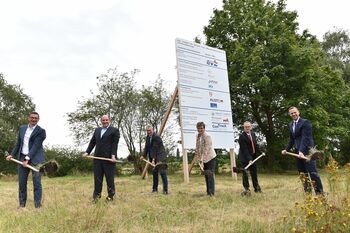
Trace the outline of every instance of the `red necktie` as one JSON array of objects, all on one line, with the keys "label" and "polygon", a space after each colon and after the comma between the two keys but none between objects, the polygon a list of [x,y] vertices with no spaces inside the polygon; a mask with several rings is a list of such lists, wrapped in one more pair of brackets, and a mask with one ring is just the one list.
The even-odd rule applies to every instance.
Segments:
[{"label": "red necktie", "polygon": [[251,134],[249,134],[249,137],[251,142],[253,154],[255,154],[255,147]]}]

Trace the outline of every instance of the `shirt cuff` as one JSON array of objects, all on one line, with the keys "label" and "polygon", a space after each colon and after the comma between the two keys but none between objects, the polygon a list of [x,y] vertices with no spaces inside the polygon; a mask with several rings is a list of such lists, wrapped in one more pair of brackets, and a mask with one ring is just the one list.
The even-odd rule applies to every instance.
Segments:
[{"label": "shirt cuff", "polygon": [[25,160],[29,161],[30,159],[30,157],[29,156],[25,156]]}]

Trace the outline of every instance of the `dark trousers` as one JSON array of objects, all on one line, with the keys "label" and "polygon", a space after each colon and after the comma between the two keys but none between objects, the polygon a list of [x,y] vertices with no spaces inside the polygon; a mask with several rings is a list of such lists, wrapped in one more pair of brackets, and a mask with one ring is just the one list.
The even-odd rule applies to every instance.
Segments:
[{"label": "dark trousers", "polygon": [[[306,176],[310,176],[311,179],[314,183],[315,184],[314,189],[317,195],[323,193],[323,186],[320,177],[317,172],[317,170],[316,161],[314,160],[308,161],[308,162],[302,159],[298,159],[296,160],[298,172],[300,173],[304,173],[305,175]],[[306,178],[304,181],[304,191],[307,192],[311,192],[311,185],[307,177],[304,178]]]},{"label": "dark trousers", "polygon": [[[26,168],[21,165],[18,166],[19,184],[19,204],[21,207],[25,207],[27,199],[27,182],[29,173],[31,170],[28,168]],[[41,206],[42,193],[41,174],[38,172],[32,171],[33,186],[34,188],[34,202],[35,208],[40,208]]]},{"label": "dark trousers", "polygon": [[[256,192],[260,192],[261,190],[260,186],[259,186],[257,174],[257,169],[256,164],[252,164],[248,169],[250,172],[250,174],[252,181],[255,193]],[[243,176],[242,178],[243,188],[244,186],[245,190],[249,190],[250,184],[249,186],[249,181],[247,172],[245,171],[243,171]],[[244,162],[242,163],[243,167],[245,167],[250,163],[246,162]]]},{"label": "dark trousers", "polygon": [[114,182],[115,170],[115,164],[108,161],[104,161],[98,160],[95,159],[93,164],[94,174],[94,186],[93,199],[100,198],[101,196],[103,183],[103,179],[104,175],[106,177],[107,187],[108,197],[113,198],[115,194],[115,186]]},{"label": "dark trousers", "polygon": [[216,162],[216,158],[213,158],[213,159],[204,164],[204,170],[206,185],[207,195],[214,195],[215,193],[215,178],[214,178]]},{"label": "dark trousers", "polygon": [[152,191],[158,191],[159,177],[159,173],[160,173],[163,185],[163,192],[168,192],[168,181],[166,171],[165,169],[159,169],[155,168],[152,170],[153,180],[153,184]]}]

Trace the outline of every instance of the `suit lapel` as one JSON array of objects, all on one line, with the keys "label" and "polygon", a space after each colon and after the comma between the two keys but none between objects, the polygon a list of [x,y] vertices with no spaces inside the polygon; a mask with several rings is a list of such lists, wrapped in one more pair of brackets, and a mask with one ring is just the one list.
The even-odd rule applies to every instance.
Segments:
[{"label": "suit lapel", "polygon": [[31,134],[30,139],[33,137],[39,132],[40,128],[38,125],[37,125]]},{"label": "suit lapel", "polygon": [[247,133],[245,132],[244,131],[245,138],[249,143],[250,141],[250,139]]},{"label": "suit lapel", "polygon": [[295,135],[298,131],[299,132],[300,129],[304,122],[305,121],[301,118],[300,117],[295,127]]}]

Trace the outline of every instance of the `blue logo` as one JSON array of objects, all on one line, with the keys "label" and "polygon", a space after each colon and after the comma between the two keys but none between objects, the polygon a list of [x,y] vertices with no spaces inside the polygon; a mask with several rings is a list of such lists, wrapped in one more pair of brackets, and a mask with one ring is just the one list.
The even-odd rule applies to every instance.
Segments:
[{"label": "blue logo", "polygon": [[217,108],[217,103],[210,103],[210,107],[213,108]]}]

